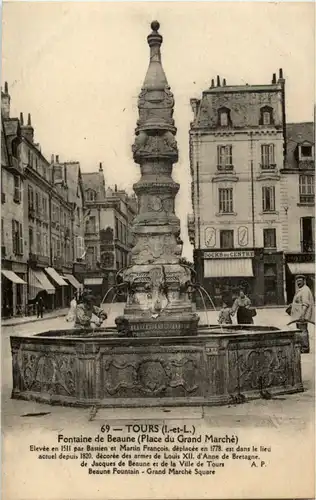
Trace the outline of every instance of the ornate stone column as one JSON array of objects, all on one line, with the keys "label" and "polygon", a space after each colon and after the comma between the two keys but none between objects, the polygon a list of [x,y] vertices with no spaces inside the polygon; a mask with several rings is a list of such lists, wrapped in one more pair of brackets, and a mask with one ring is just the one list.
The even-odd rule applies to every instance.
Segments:
[{"label": "ornate stone column", "polygon": [[182,242],[180,238],[180,222],[175,213],[175,197],[180,187],[172,178],[173,163],[178,162],[178,149],[175,137],[176,130],[173,118],[174,100],[162,66],[160,49],[163,39],[159,32],[159,23],[155,21],[151,23],[152,32],[147,38],[150,49],[150,62],[138,101],[139,117],[137,124],[135,141],[132,148],[134,160],[140,166],[141,178],[133,187],[138,199],[138,214],[133,222],[133,231],[136,243],[132,251],[132,265],[123,273],[123,280],[127,284],[128,296],[124,316],[135,336],[176,335],[195,335],[197,330],[198,316],[193,313],[193,307],[188,295],[188,285],[190,281],[190,270],[178,264],[182,251]]}]

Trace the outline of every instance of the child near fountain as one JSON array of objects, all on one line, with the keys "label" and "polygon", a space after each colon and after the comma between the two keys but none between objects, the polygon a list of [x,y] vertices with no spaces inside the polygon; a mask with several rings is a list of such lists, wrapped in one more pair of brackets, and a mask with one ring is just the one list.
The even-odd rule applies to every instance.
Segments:
[{"label": "child near fountain", "polygon": [[219,313],[218,322],[220,324],[233,324],[231,316],[232,316],[232,311],[227,302],[229,301],[223,301],[222,308]]}]

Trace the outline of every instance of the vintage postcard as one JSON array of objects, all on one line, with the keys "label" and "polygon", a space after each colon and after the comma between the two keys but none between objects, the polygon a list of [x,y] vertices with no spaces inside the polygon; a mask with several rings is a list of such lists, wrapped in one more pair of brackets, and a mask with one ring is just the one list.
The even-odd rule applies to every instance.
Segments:
[{"label": "vintage postcard", "polygon": [[315,498],[315,430],[314,409],[315,329],[314,301],[315,291],[315,6],[313,2],[7,2],[2,5],[1,149],[1,230],[2,496],[7,500],[276,499]]}]

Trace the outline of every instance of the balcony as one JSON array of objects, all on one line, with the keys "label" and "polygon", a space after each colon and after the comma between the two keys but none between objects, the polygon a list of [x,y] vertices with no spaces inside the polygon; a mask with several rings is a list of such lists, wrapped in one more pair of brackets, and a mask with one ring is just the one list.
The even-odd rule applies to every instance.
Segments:
[{"label": "balcony", "polygon": [[234,169],[234,165],[230,164],[226,164],[222,165],[217,165],[217,170],[220,172],[232,172]]},{"label": "balcony", "polygon": [[6,256],[6,248],[5,246],[1,246],[1,257],[3,260]]},{"label": "balcony", "polygon": [[300,197],[300,201],[299,204],[302,205],[314,205],[315,203],[315,195],[313,194],[308,194],[302,195],[301,193]]},{"label": "balcony", "polygon": [[261,170],[266,171],[271,171],[275,170],[277,165],[273,163],[263,163],[265,164],[261,164]]},{"label": "balcony", "polygon": [[299,160],[298,165],[299,170],[314,170],[315,168],[315,163],[313,159],[311,158],[302,160],[304,159]]}]

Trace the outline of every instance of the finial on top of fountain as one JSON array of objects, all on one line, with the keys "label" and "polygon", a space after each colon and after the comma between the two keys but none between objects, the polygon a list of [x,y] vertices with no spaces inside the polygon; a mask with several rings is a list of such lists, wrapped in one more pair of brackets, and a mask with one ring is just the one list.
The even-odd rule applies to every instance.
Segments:
[{"label": "finial on top of fountain", "polygon": [[160,27],[160,23],[158,21],[154,20],[153,22],[152,20],[151,26],[152,32],[148,35],[147,40],[150,47],[157,46],[161,46],[163,39],[163,38],[158,32],[158,31]]}]

